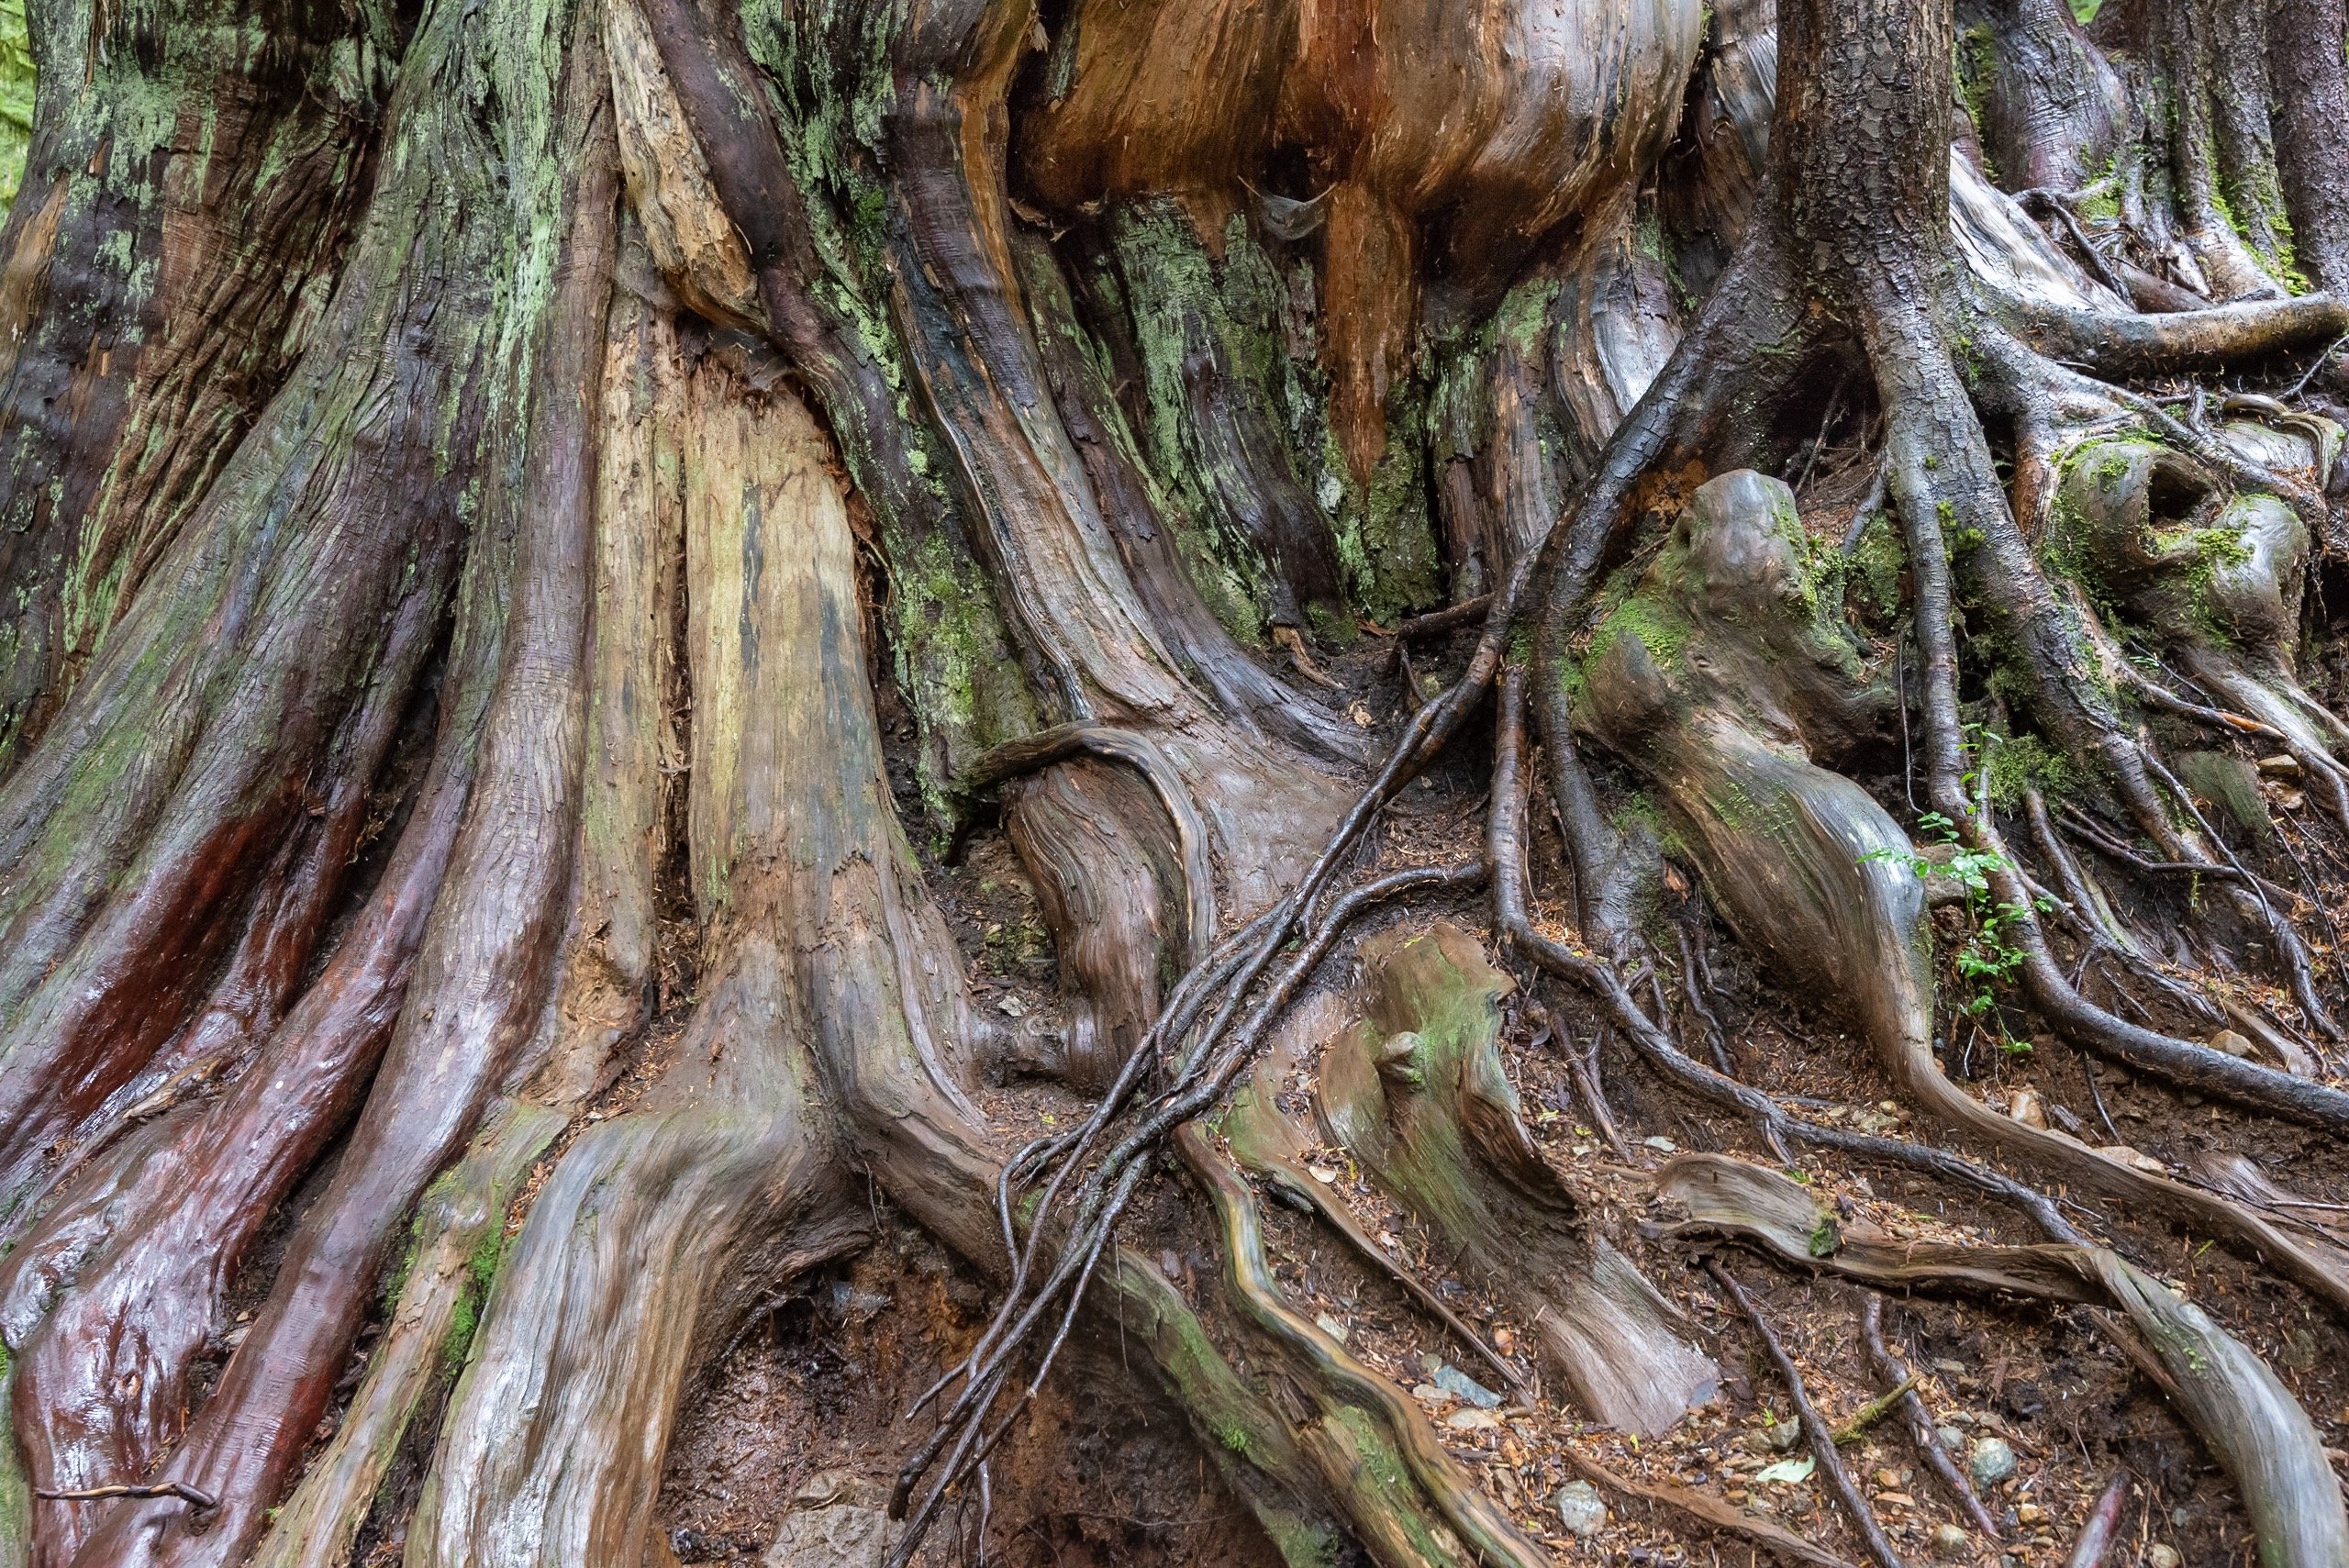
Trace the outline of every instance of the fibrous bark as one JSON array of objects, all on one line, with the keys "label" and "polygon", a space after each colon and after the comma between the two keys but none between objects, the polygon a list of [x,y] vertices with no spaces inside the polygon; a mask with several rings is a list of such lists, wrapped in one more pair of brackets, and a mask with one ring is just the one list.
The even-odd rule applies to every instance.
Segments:
[{"label": "fibrous bark", "polygon": [[[1627,1159],[1602,1078],[1628,1060],[1767,1148],[1891,1162],[2020,1211],[2049,1244],[1895,1255],[1742,1162],[1675,1165],[1665,1184],[1709,1229],[1875,1285],[1962,1282],[2121,1310],[2239,1488],[2272,1562],[2337,1568],[2343,1529],[2315,1429],[2241,1336],[2083,1231],[2079,1199],[2184,1228],[2349,1312],[2349,1261],[2313,1204],[2245,1167],[2189,1171],[1998,1109],[1966,1063],[2039,1032],[2243,1119],[2349,1131],[2333,920],[2349,779],[2325,573],[2337,563],[2345,268],[2339,0],[2140,0],[2085,28],[2054,0],[1548,0],[737,6],[664,0],[159,11],[36,6],[43,95],[25,186],[0,239],[0,1563],[330,1566],[396,1539],[410,1564],[659,1563],[662,1465],[701,1379],[756,1309],[904,1216],[998,1303],[906,1429],[892,1562],[975,1493],[1072,1341],[1113,1344],[1288,1562],[1540,1563],[1548,1513],[1464,1462],[1399,1377],[1299,1300],[1258,1187],[1289,1202],[1517,1398],[1661,1437],[1716,1391],[1709,1349],[1527,1125],[1517,1053],[1554,1039],[1592,1119]],[[1855,1027],[1882,1080],[1963,1151],[1812,1120],[1730,1035],[1707,960],[1716,920],[1768,980]],[[982,1012],[939,863],[1000,825],[1053,938],[1060,997]],[[1376,1200],[1531,1333],[1521,1355],[1356,1210]],[[1576,1454],[1610,1489],[1813,1562],[1831,1555]],[[1489,773],[1443,820],[1404,804],[1490,717]],[[1193,1297],[1142,1234],[1220,1254]],[[1458,917],[1489,897],[1490,949]]]}]

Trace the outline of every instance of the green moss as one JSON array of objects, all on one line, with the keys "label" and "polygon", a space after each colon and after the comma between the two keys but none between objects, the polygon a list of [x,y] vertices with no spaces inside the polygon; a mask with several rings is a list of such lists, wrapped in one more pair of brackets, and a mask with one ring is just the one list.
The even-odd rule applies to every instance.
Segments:
[{"label": "green moss", "polygon": [[2233,817],[2243,828],[2264,841],[2273,837],[2275,829],[2255,772],[2249,763],[2232,753],[2200,751],[2183,753],[2176,759],[2176,768],[2181,781],[2197,796],[2212,803]]},{"label": "green moss", "polygon": [[1857,546],[1845,559],[1845,589],[1848,598],[1865,620],[1887,624],[1898,612],[1900,578],[1906,564],[1906,549],[1890,517],[1881,511],[1872,515],[1863,528]]},{"label": "green moss", "polygon": [[1592,639],[1591,654],[1597,658],[1620,637],[1635,637],[1659,669],[1669,674],[1680,670],[1685,651],[1695,631],[1694,626],[1679,606],[1660,595],[1641,594],[1626,599],[1605,618]]},{"label": "green moss", "polygon": [[1442,567],[1431,524],[1425,467],[1419,452],[1425,409],[1423,392],[1408,387],[1390,397],[1385,449],[1365,487],[1353,483],[1333,433],[1326,435],[1322,455],[1325,501],[1334,501],[1339,513],[1335,541],[1341,567],[1355,607],[1378,624],[1390,624],[1411,611],[1442,602]]},{"label": "green moss", "polygon": [[992,597],[974,586],[983,579],[975,567],[943,532],[913,539],[896,535],[886,557],[890,578],[890,618],[896,678],[928,738],[919,784],[933,821],[950,819],[947,773],[963,756],[975,756],[987,746],[1038,727],[1024,681],[1007,647]]},{"label": "green moss", "polygon": [[[1286,428],[1288,412],[1281,407],[1279,371],[1286,358],[1277,336],[1278,276],[1238,216],[1226,229],[1222,264],[1210,256],[1184,212],[1170,200],[1123,206],[1111,228],[1116,268],[1098,276],[1105,292],[1124,301],[1145,392],[1139,452],[1190,575],[1219,620],[1240,640],[1262,645],[1274,593],[1273,574],[1249,527],[1262,498],[1226,428],[1203,426],[1197,414],[1196,383],[1205,368],[1225,399],[1252,406],[1269,428]],[[1073,308],[1048,310],[1051,319],[1064,323],[1077,319]],[[1106,354],[1086,342],[1107,385]],[[1063,292],[1055,278],[1042,281],[1055,295]]]},{"label": "green moss", "polygon": [[1954,81],[1961,100],[1971,121],[1981,151],[1984,174],[1996,184],[1998,178],[1984,135],[1987,95],[1999,69],[1994,38],[1987,26],[1976,25],[1959,33],[1955,41]]},{"label": "green moss", "polygon": [[2073,792],[2080,783],[2076,767],[2061,752],[2048,747],[2037,736],[2026,735],[2008,740],[1991,749],[1987,762],[1988,788],[1994,804],[2005,810],[2019,807],[2026,791],[2034,787],[2050,795]]},{"label": "green moss", "polygon": [[2121,217],[2120,181],[2117,170],[2117,154],[2108,157],[2087,184],[2090,194],[2082,200],[2078,211],[2085,223],[2118,222]]},{"label": "green moss", "polygon": [[[12,1423],[0,1423],[0,1562],[19,1563],[30,1561],[32,1498],[18,1451]],[[11,1408],[12,1380],[10,1357],[5,1345],[0,1345],[0,1409]]]},{"label": "green moss", "polygon": [[5,218],[20,186],[33,128],[36,80],[36,69],[31,53],[23,0],[0,0],[0,218]]}]

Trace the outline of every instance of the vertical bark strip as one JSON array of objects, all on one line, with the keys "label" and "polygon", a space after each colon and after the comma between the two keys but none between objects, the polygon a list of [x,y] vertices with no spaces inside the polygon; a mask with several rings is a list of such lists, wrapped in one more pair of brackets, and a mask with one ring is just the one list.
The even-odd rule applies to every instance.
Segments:
[{"label": "vertical bark strip", "polygon": [[716,361],[704,360],[665,412],[680,455],[687,538],[685,587],[695,726],[688,828],[691,881],[706,930],[699,1004],[666,1074],[641,1109],[589,1129],[571,1147],[535,1205],[484,1324],[473,1371],[460,1388],[416,1527],[430,1562],[511,1564],[638,1561],[644,1553],[665,1442],[686,1379],[750,1308],[797,1271],[863,1240],[865,1211],[849,1199],[807,1048],[813,1019],[828,1006],[810,964],[829,940],[808,879],[841,851],[839,825],[805,808],[807,781],[851,740],[834,715],[859,708],[867,669],[845,501],[827,466],[830,448],[792,394],[756,395]]},{"label": "vertical bark strip", "polygon": [[[429,1180],[462,1147],[485,1098],[539,1022],[568,871],[577,794],[593,509],[595,371],[601,364],[614,191],[601,57],[590,24],[564,11],[468,28],[463,9],[448,6],[426,17],[395,114],[390,173],[367,238],[386,240],[430,211],[417,197],[479,188],[477,172],[447,165],[473,94],[501,106],[506,144],[532,157],[535,175],[466,221],[427,233],[490,249],[484,255],[437,259],[477,269],[483,287],[504,284],[505,307],[452,326],[481,335],[433,346],[442,352],[517,353],[503,395],[518,417],[471,474],[489,500],[476,524],[469,569],[467,636],[503,626],[476,778],[385,1059],[336,1175],[287,1248],[283,1281],[170,1462],[172,1472],[225,1502],[196,1533],[177,1507],[115,1504],[77,1560],[92,1563],[237,1562],[256,1538],[320,1414],[398,1226]],[[404,268],[388,280],[395,295],[413,279]]]},{"label": "vertical bark strip", "polygon": [[2275,84],[2277,159],[2292,227],[2293,249],[2300,265],[2318,287],[2337,295],[2349,290],[2349,7],[2341,0],[2277,0],[2268,9],[2269,63]]},{"label": "vertical bark strip", "polygon": [[25,181],[0,248],[0,587],[11,609],[0,639],[0,771],[36,740],[118,614],[198,504],[315,331],[346,239],[369,189],[374,126],[404,39],[389,7],[206,4],[161,9],[61,0],[30,7],[42,102]]}]

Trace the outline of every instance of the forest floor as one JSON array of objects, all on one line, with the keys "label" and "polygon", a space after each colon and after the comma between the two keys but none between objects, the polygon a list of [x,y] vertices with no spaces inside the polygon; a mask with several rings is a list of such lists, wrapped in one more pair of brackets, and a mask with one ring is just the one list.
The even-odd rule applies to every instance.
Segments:
[{"label": "forest floor", "polygon": [[[1751,1329],[1684,1246],[1661,1238],[1655,1171],[1682,1151],[1770,1158],[1747,1127],[1689,1097],[1604,1041],[1594,1062],[1621,1147],[1604,1139],[1552,1030],[1586,1048],[1597,1024],[1579,998],[1544,987],[1550,1028],[1537,1028],[1520,992],[1503,1001],[1503,1055],[1540,1149],[1590,1203],[1599,1229],[1684,1311],[1723,1373],[1720,1396],[1662,1437],[1643,1441],[1589,1424],[1542,1388],[1534,1358],[1518,1350],[1536,1394],[1480,1404],[1492,1373],[1316,1221],[1275,1204],[1264,1210],[1275,1271],[1295,1305],[1424,1403],[1449,1448],[1560,1562],[1744,1566],[1770,1560],[1755,1547],[1614,1491],[1596,1531],[1572,1534],[1557,1501],[1585,1457],[1630,1480],[1706,1491],[1856,1564],[1866,1553],[1789,1426],[1788,1393]],[[968,1350],[993,1309],[985,1284],[876,1198],[876,1244],[852,1262],[796,1283],[723,1349],[682,1415],[658,1503],[657,1528],[680,1562],[785,1562],[861,1568],[878,1560],[879,1507],[901,1457],[928,1429],[905,1414],[919,1392]],[[2076,1307],[1920,1296],[1887,1302],[1884,1330],[1961,1465],[2013,1466],[1981,1490],[2003,1539],[1940,1537],[1965,1521],[1893,1416],[1842,1451],[1892,1540],[1909,1561],[2061,1565],[2090,1508],[2118,1470],[2134,1479],[2114,1564],[2251,1563],[2250,1527],[2229,1481],[2159,1391]],[[1278,1560],[1171,1412],[1095,1344],[1056,1371],[1028,1424],[991,1466],[989,1491],[932,1534],[918,1562],[1021,1568],[1107,1568],[1112,1564],[1272,1564]],[[2244,1154],[2310,1199],[2349,1206],[2349,1162],[2318,1135],[2154,1087],[2043,1036],[2012,1051],[1984,1038],[1950,1058],[1975,1094],[2002,1109],[2029,1088],[2056,1122],[2188,1172],[2213,1151]],[[2277,1370],[2349,1473],[2349,1332],[2301,1294],[2201,1238],[2064,1199],[2073,1219],[2199,1302]],[[1709,956],[1728,1056],[1737,1073],[1833,1122],[1924,1138],[1858,1040],[1765,979],[1723,931]],[[1051,1027],[1055,964],[1038,904],[1000,828],[985,826],[931,874],[968,966],[975,1001],[1012,1028]],[[1718,1251],[1797,1360],[1815,1405],[1838,1423],[1887,1390],[1870,1370],[1859,1327],[1864,1290],[1728,1248]],[[1945,1184],[1805,1150],[1798,1169],[1819,1200],[1898,1238],[2025,1243],[2042,1240],[2014,1214]],[[1485,749],[1470,735],[1397,806],[1361,854],[1357,873],[1477,854]],[[1331,1148],[1314,1169],[1458,1313],[1507,1354],[1533,1339]],[[1154,1256],[1229,1349],[1242,1344],[1220,1302],[1205,1207],[1171,1163],[1120,1234]],[[1010,1144],[1084,1108],[1056,1084],[1023,1079],[986,1086],[979,1102]],[[1403,717],[1387,640],[1369,638],[1331,670],[1382,721]],[[1445,906],[1408,906],[1368,923],[1324,965],[1323,996],[1349,982],[1355,943],[1388,924],[1486,923],[1481,895]],[[658,1073],[662,1029],[598,1110],[615,1112]],[[1565,886],[1554,830],[1536,823],[1536,888]],[[690,998],[689,957],[674,954],[664,980],[674,1017]],[[1298,1028],[1336,1015],[1307,999]]]}]

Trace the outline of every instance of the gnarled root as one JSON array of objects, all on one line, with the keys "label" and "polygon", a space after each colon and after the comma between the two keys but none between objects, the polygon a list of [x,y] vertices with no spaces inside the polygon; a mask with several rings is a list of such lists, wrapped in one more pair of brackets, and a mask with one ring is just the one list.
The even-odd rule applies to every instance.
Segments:
[{"label": "gnarled root", "polygon": [[1253,1194],[1205,1129],[1192,1122],[1175,1133],[1175,1147],[1213,1203],[1222,1228],[1228,1285],[1237,1310],[1292,1364],[1314,1407],[1315,1416],[1298,1440],[1322,1468],[1329,1487],[1357,1533],[1383,1562],[1438,1568],[1490,1562],[1520,1568],[1541,1568],[1548,1560],[1443,1449],[1426,1416],[1406,1392],[1357,1360],[1330,1336],[1286,1304],[1265,1258]]},{"label": "gnarled root", "polygon": [[1876,674],[1821,614],[1789,497],[1776,483],[1732,473],[1700,489],[1637,591],[1596,632],[1583,674],[1582,723],[1635,762],[1671,803],[1717,905],[1743,939],[1787,971],[1824,984],[1854,1014],[1896,1082],[1930,1115],[2007,1151],[2033,1169],[2154,1211],[2185,1216],[2271,1262],[2337,1304],[2349,1308],[2349,1277],[2243,1205],[2143,1171],[2055,1132],[2028,1127],[1990,1110],[1948,1080],[1932,1053],[1932,989],[1923,888],[1906,837],[1865,791],[1809,761],[1809,747],[1850,738],[1872,697]]},{"label": "gnarled root", "polygon": [[1317,1108],[1329,1135],[1356,1156],[1377,1184],[1440,1231],[1475,1273],[1518,1307],[1580,1407],[1608,1425],[1646,1435],[1664,1430],[1712,1395],[1719,1374],[1680,1316],[1605,1239],[1588,1236],[1584,1205],[1544,1161],[1525,1127],[1497,1051],[1497,1002],[1515,984],[1488,962],[1476,940],[1456,925],[1440,923],[1428,932],[1373,938],[1361,951],[1365,1018],[1335,1037],[1321,1058]]}]

